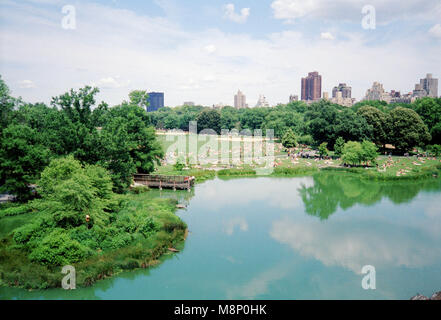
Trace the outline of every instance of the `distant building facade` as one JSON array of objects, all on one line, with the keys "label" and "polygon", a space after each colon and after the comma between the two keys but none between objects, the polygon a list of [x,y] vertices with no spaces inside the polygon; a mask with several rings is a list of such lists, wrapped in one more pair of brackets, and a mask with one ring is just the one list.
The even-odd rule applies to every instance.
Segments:
[{"label": "distant building facade", "polygon": [[148,93],[148,100],[149,104],[147,108],[147,112],[152,112],[164,107],[164,93],[162,92],[152,92]]},{"label": "distant building facade", "polygon": [[307,77],[301,79],[301,100],[306,101],[316,101],[321,99],[322,93],[322,77],[319,73],[315,71],[316,72],[310,72]]},{"label": "distant building facade", "polygon": [[341,97],[344,98],[352,98],[351,95],[352,87],[346,85],[346,83],[340,83],[339,85],[333,88],[332,93],[332,98],[337,98],[339,92],[341,93]]},{"label": "distant building facade", "polygon": [[266,99],[264,95],[260,95],[256,105],[256,107],[268,107],[270,106]]},{"label": "distant building facade", "polygon": [[213,109],[221,109],[225,107],[225,104],[221,102],[222,103],[215,104],[213,105]]},{"label": "distant building facade", "polygon": [[299,96],[297,95],[290,95],[289,99],[289,103],[298,101],[299,100]]},{"label": "distant building facade", "polygon": [[184,106],[195,106],[195,103],[191,101],[186,101],[188,102],[184,102],[183,105]]},{"label": "distant building facade", "polygon": [[350,107],[355,103],[356,99],[354,98],[349,98],[351,97],[345,98],[343,96],[343,92],[341,91],[337,91],[335,97],[332,97],[330,100],[328,92],[323,92],[323,99],[326,100],[327,100],[333,103],[341,105],[341,106]]},{"label": "distant building facade", "polygon": [[[420,84],[415,86],[415,90],[414,90],[416,98],[417,97],[427,96],[430,97],[438,97],[438,79],[433,78],[432,74],[427,74],[425,79],[420,79]],[[425,90],[425,96],[424,94],[423,90],[424,92]]]},{"label": "distant building facade", "polygon": [[246,97],[239,89],[238,92],[234,97],[234,107],[237,109],[247,108],[248,106],[246,103]]},{"label": "distant building facade", "polygon": [[420,98],[428,96],[426,90],[424,90],[421,84],[417,84],[416,83],[415,88],[412,93],[412,96],[415,98]]},{"label": "distant building facade", "polygon": [[389,93],[385,92],[385,91],[382,84],[378,82],[374,82],[372,88],[368,89],[365,96],[364,100],[378,100],[385,101],[388,103],[392,102],[391,101],[391,97]]}]

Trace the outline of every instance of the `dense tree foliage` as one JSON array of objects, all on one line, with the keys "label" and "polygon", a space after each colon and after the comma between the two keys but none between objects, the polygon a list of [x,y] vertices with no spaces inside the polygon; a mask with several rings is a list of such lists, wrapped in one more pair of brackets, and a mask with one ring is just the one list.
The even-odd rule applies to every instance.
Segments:
[{"label": "dense tree foliage", "polygon": [[[273,129],[276,138],[282,139],[287,130],[291,129],[296,136],[299,143],[310,144],[317,147],[323,142],[327,142],[329,148],[335,149],[336,138],[340,137],[345,141],[359,141],[368,140],[374,142],[379,147],[385,150],[386,144],[398,144],[397,152],[402,153],[421,145],[441,143],[441,99],[436,98],[417,99],[413,104],[388,104],[384,101],[362,101],[349,108],[334,104],[324,100],[308,105],[301,101],[269,108],[253,108],[237,109],[230,107],[220,109],[220,129],[227,129],[248,130],[262,129],[264,134],[267,129]],[[212,110],[211,108],[182,106],[175,108],[167,108],[151,113],[152,123],[158,128],[178,129],[188,130],[188,121],[196,121],[202,112]],[[417,113],[410,113],[407,125],[411,125],[415,129],[405,130],[397,125],[397,115],[401,109],[413,110]],[[431,141],[425,129],[425,125],[432,137]],[[401,139],[404,144],[399,144]]]},{"label": "dense tree foliage", "polygon": [[376,145],[374,143],[367,141],[363,141],[362,143],[355,141],[349,141],[344,145],[342,157],[343,162],[347,164],[354,165],[359,165],[363,163],[375,163],[378,156],[377,149]]},{"label": "dense tree foliage", "polygon": [[296,147],[297,143],[296,141],[296,137],[294,133],[290,127],[285,133],[283,136],[281,141],[283,146],[288,149]]},{"label": "dense tree foliage", "polygon": [[319,154],[321,158],[327,157],[329,154],[329,150],[327,148],[328,143],[327,142],[323,142],[318,148]]},{"label": "dense tree foliage", "polygon": [[221,120],[221,116],[219,111],[215,110],[204,110],[197,116],[196,121],[197,121],[198,133],[204,130],[206,131],[209,130],[213,130],[215,133],[220,134],[221,132],[221,126],[220,128]]},{"label": "dense tree foliage", "polygon": [[345,140],[341,137],[338,137],[334,146],[334,152],[337,157],[340,157],[343,153],[343,149],[345,144]]},{"label": "dense tree foliage", "polygon": [[430,98],[426,97],[421,99],[416,100],[414,104],[412,105],[412,109],[416,111],[420,116],[424,122],[427,126],[432,136],[432,144],[441,144],[441,98]]},{"label": "dense tree foliage", "polygon": [[416,112],[407,108],[397,107],[389,113],[391,130],[390,133],[390,141],[399,151],[406,152],[417,146],[422,146],[428,143],[431,139],[429,132],[427,127]]},{"label": "dense tree foliage", "polygon": [[146,98],[145,91],[135,91],[130,94],[130,101],[111,108],[103,102],[96,106],[96,95],[100,90],[86,86],[78,90],[72,90],[52,99],[51,107],[41,104],[28,104],[10,97],[8,88],[0,78],[0,101],[2,125],[0,133],[0,191],[8,191],[18,196],[21,201],[31,196],[29,185],[36,182],[44,168],[55,158],[71,155],[83,164],[98,165],[110,171],[115,191],[123,192],[131,185],[133,173],[150,173],[163,156],[162,148],[156,138],[153,126],[143,104]]},{"label": "dense tree foliage", "polygon": [[340,111],[338,108],[326,101],[322,101],[319,103],[311,105],[311,109],[306,112],[305,118],[308,122],[309,126],[309,132],[317,145],[327,141],[329,147],[334,148],[334,145],[337,138],[340,137],[347,141],[351,140],[358,141],[371,138],[372,134],[372,128],[363,117],[357,114],[353,110],[346,108]]},{"label": "dense tree foliage", "polygon": [[380,146],[384,146],[388,140],[388,138],[390,131],[390,122],[387,114],[376,108],[369,106],[364,106],[357,110],[357,114],[361,115],[373,129],[372,134],[372,139],[376,144]]}]

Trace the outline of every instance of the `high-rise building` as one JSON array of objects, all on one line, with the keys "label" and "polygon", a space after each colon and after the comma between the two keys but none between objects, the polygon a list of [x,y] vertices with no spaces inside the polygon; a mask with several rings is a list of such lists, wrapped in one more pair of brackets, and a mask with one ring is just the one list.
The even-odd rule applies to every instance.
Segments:
[{"label": "high-rise building", "polygon": [[256,105],[256,107],[269,107],[269,104],[266,99],[264,95],[260,95]]},{"label": "high-rise building", "polygon": [[316,72],[310,72],[306,78],[302,78],[301,81],[301,99],[304,101],[316,101],[321,99],[322,93],[322,77],[319,73],[315,71]]},{"label": "high-rise building", "polygon": [[164,107],[164,93],[162,92],[152,92],[148,93],[148,99],[149,105],[147,108],[147,112],[152,112]]},{"label": "high-rise building", "polygon": [[424,89],[426,92],[428,97],[438,97],[438,79],[433,78],[432,75],[433,74],[427,74],[425,79],[420,79],[420,84],[423,90]]},{"label": "high-rise building", "polygon": [[414,98],[419,98],[426,97],[427,95],[427,91],[424,89],[422,84],[416,84],[414,89],[412,95]]},{"label": "high-rise building", "polygon": [[291,102],[295,102],[299,100],[299,99],[298,95],[290,95],[289,100],[290,104]]},{"label": "high-rise building", "polygon": [[346,83],[340,83],[339,85],[333,88],[332,95],[333,98],[337,98],[337,93],[340,92],[342,93],[342,98],[352,98],[351,95],[352,88],[351,87],[346,85]]},{"label": "high-rise building", "polygon": [[389,93],[385,92],[385,91],[382,84],[378,82],[374,82],[372,88],[367,90],[366,96],[365,96],[364,100],[378,100],[385,101],[390,104],[391,98],[391,97]]},{"label": "high-rise building", "polygon": [[234,97],[234,107],[238,109],[247,108],[248,106],[246,103],[246,97],[239,89],[238,92]]},{"label": "high-rise building", "polygon": [[340,106],[350,107],[354,104],[356,99],[354,98],[344,98],[343,96],[343,92],[341,91],[337,91],[336,94],[336,96],[329,99],[329,95],[328,92],[323,92],[323,99],[332,102],[332,103],[342,105]]}]

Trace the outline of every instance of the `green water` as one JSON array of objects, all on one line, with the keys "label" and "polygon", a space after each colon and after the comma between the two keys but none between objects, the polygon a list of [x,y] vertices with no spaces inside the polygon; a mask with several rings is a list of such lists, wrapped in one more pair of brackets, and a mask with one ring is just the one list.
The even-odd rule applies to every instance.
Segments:
[{"label": "green water", "polygon": [[[209,181],[196,187],[193,193],[180,192],[154,191],[148,196],[177,197],[189,203],[188,210],[177,212],[188,224],[190,233],[182,251],[166,260],[154,269],[123,273],[116,277],[98,282],[94,287],[71,291],[55,290],[29,292],[24,290],[5,288],[0,289],[0,299],[17,299],[408,299],[417,293],[429,295],[441,290],[441,181],[436,179],[416,182],[364,182],[348,174],[322,174],[313,177],[295,178],[258,178]],[[361,285],[362,277],[361,270],[366,264],[376,267],[376,290],[364,290]]]}]

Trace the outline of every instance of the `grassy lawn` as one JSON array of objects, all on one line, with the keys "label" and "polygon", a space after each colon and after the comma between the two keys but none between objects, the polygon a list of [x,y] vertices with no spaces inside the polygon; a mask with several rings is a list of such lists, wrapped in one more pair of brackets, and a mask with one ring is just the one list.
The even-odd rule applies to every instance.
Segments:
[{"label": "grassy lawn", "polygon": [[[291,159],[280,143],[274,143],[274,162],[270,163],[258,161],[270,161],[263,157],[254,161],[244,159],[243,152],[252,155],[252,143],[257,140],[246,137],[245,141],[238,138],[234,147],[230,140],[228,153],[235,156],[236,162],[231,161],[231,156],[229,164],[223,164],[215,159],[220,159],[220,154],[215,152],[212,158],[214,163],[206,163],[207,158],[205,141],[198,141],[198,148],[201,161],[196,165],[191,165],[187,163],[183,170],[178,170],[171,163],[177,159],[184,163],[188,156],[189,135],[174,136],[170,133],[169,138],[162,134],[157,137],[167,152],[166,157],[168,161],[157,167],[155,173],[167,175],[182,175],[195,176],[198,183],[217,176],[233,176],[256,175],[255,170],[267,165],[275,168],[271,176],[309,174],[323,169],[342,170],[354,172],[373,179],[386,180],[406,179],[420,177],[438,176],[438,172],[441,168],[441,158],[397,157],[379,156],[377,160],[378,168],[375,164],[367,168],[362,167],[352,168],[343,168],[341,160],[300,159]],[[173,152],[173,148],[169,148],[179,139],[181,140],[181,152]],[[217,139],[218,146],[216,148],[220,148],[221,141]],[[265,149],[265,141],[262,148]],[[296,151],[302,151],[299,147]],[[243,149],[241,154],[239,148]],[[174,141],[167,139],[177,139]]]}]

